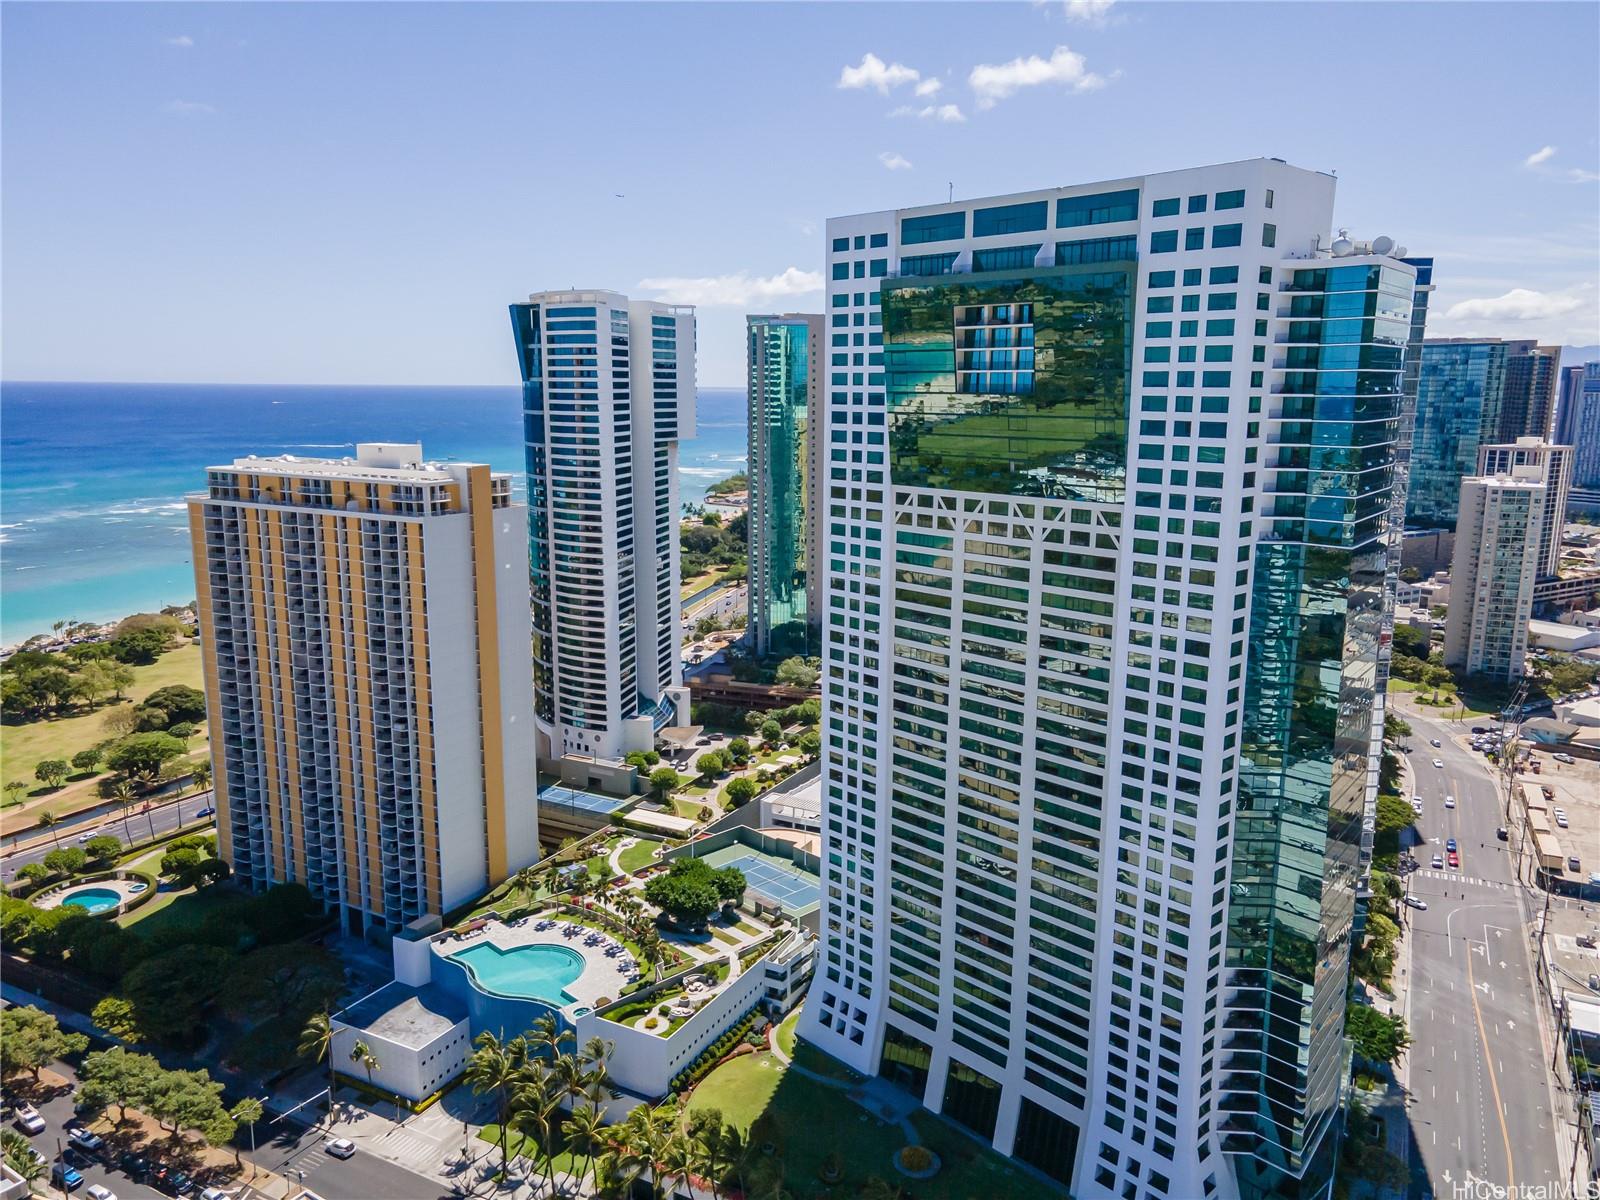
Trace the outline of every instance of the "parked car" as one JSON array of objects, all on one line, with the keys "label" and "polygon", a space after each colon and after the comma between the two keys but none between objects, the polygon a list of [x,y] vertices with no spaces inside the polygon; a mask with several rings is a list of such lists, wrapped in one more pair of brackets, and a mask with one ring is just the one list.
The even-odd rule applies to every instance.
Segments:
[{"label": "parked car", "polygon": [[177,1197],[186,1197],[194,1191],[193,1181],[181,1168],[167,1164],[160,1164],[155,1166],[151,1173],[150,1182],[161,1191],[170,1196]]},{"label": "parked car", "polygon": [[116,1194],[105,1186],[97,1184],[90,1184],[87,1188],[85,1194],[88,1200],[117,1200]]},{"label": "parked car", "polygon": [[1600,946],[1600,942],[1592,935],[1578,935],[1575,939],[1576,945],[1585,949],[1595,949]]},{"label": "parked car", "polygon": [[1574,873],[1581,873],[1581,863],[1579,858],[1575,856],[1569,856],[1567,860],[1567,865],[1569,870]]},{"label": "parked car", "polygon": [[1442,869],[1444,865],[1442,856],[1438,854],[1433,854],[1431,861],[1431,865],[1433,869]]},{"label": "parked car", "polygon": [[326,1140],[323,1147],[329,1154],[341,1159],[349,1159],[356,1151],[356,1145],[351,1141],[344,1138],[334,1137]]},{"label": "parked car", "polygon": [[1565,764],[1572,764],[1576,761],[1574,757],[1565,753],[1556,753],[1551,756],[1556,761]]},{"label": "parked car", "polygon": [[152,1168],[151,1160],[145,1155],[134,1151],[125,1151],[118,1158],[119,1169],[131,1179],[142,1182],[150,1175]]},{"label": "parked car", "polygon": [[199,1200],[233,1200],[228,1192],[221,1188],[215,1187],[207,1187],[200,1193]]},{"label": "parked car", "polygon": [[1569,820],[1566,814],[1558,811],[1555,815],[1555,821],[1558,827],[1565,829],[1569,827]]},{"label": "parked car", "polygon": [[82,1174],[74,1167],[63,1161],[58,1161],[51,1167],[51,1182],[69,1192],[82,1185],[84,1181]]},{"label": "parked car", "polygon": [[1437,769],[1442,769],[1444,765],[1441,758],[1434,757],[1431,764]]},{"label": "parked car", "polygon": [[1455,851],[1450,851],[1447,856],[1448,865],[1452,868],[1459,868],[1460,864],[1459,854]]},{"label": "parked car", "polygon": [[1407,895],[1404,899],[1405,904],[1413,909],[1422,910],[1426,910],[1428,906],[1426,902],[1420,898],[1415,896]]},{"label": "parked car", "polygon": [[1455,838],[1447,839],[1446,846],[1446,851],[1456,851],[1458,848],[1458,844]]},{"label": "parked car", "polygon": [[98,1155],[106,1146],[103,1138],[81,1125],[75,1124],[68,1129],[68,1140],[71,1145],[89,1154]]},{"label": "parked car", "polygon": [[1504,826],[1499,826],[1497,829],[1497,838],[1503,841],[1507,841],[1509,837],[1508,829]]},{"label": "parked car", "polygon": [[30,1104],[22,1103],[17,1106],[14,1115],[14,1121],[16,1125],[28,1134],[37,1134],[43,1132],[46,1127],[46,1122],[36,1109]]},{"label": "parked car", "polygon": [[1481,735],[1490,732],[1486,727],[1477,726],[1471,728],[1471,733],[1475,735]]}]

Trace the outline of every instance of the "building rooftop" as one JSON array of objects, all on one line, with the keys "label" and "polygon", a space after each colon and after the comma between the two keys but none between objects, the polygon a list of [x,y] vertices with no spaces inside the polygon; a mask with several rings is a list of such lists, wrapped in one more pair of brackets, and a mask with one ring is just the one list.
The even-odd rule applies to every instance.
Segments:
[{"label": "building rooftop", "polygon": [[434,985],[417,987],[397,982],[391,982],[335,1015],[335,1019],[347,1025],[361,1029],[393,1043],[416,1049],[424,1047],[468,1017],[464,1003]]},{"label": "building rooftop", "polygon": [[[231,463],[211,466],[208,471],[239,471],[257,474],[288,475],[305,478],[324,478],[389,484],[400,483],[435,484],[449,482],[469,467],[483,464],[424,460],[421,443],[358,443],[355,457],[317,458],[288,455],[239,457]],[[491,478],[510,480],[509,472],[493,472]]]}]

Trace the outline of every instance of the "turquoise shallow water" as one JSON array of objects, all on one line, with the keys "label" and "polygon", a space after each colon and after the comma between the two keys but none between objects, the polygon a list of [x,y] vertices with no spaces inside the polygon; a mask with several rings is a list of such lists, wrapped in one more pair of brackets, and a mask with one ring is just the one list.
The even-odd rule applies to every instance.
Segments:
[{"label": "turquoise shallow water", "polygon": [[62,900],[62,905],[80,906],[92,915],[115,907],[121,900],[120,894],[115,890],[98,887],[86,887],[67,892]]},{"label": "turquoise shallow water", "polygon": [[466,967],[477,983],[486,990],[499,995],[521,999],[536,999],[559,1007],[576,999],[563,989],[581,975],[585,964],[584,956],[569,947],[554,945],[531,945],[502,950],[488,942],[448,956]]},{"label": "turquoise shallow water", "polygon": [[[0,385],[0,644],[48,631],[55,620],[103,621],[193,600],[195,593],[183,496],[204,487],[205,468],[248,453],[342,457],[360,441],[421,441],[428,457],[487,462],[512,474],[514,495],[523,495],[524,456],[520,388],[256,386],[5,382]],[[698,392],[697,437],[679,444],[679,481],[682,502],[699,502],[710,484],[744,469],[746,454],[744,391],[704,388]]]}]

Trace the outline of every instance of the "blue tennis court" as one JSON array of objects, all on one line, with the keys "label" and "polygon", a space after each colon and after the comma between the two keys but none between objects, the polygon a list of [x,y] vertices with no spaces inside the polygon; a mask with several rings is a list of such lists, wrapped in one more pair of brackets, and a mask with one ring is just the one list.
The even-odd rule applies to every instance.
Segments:
[{"label": "blue tennis court", "polygon": [[717,867],[736,866],[744,875],[749,889],[793,912],[803,910],[818,903],[820,892],[819,883],[813,874],[787,864],[781,864],[770,858],[754,853],[746,854],[716,862]]},{"label": "blue tennis court", "polygon": [[541,789],[538,794],[539,803],[555,805],[597,813],[608,814],[629,803],[634,797],[620,797],[575,789],[563,784],[551,784]]}]

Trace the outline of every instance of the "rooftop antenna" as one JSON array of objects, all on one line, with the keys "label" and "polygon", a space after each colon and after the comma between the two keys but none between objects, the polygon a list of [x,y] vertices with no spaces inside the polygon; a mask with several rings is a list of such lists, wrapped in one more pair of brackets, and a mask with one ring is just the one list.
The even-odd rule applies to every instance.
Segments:
[{"label": "rooftop antenna", "polygon": [[953,202],[953,182],[948,182],[948,188],[947,203]]}]

